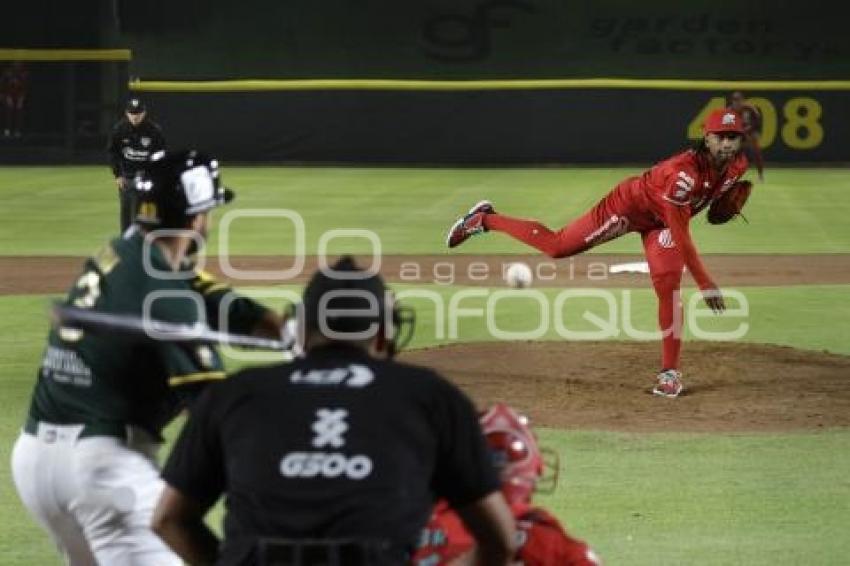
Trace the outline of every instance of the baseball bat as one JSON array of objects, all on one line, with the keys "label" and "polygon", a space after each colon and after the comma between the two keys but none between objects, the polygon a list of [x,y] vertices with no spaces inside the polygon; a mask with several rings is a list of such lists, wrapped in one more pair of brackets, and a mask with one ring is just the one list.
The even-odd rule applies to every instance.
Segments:
[{"label": "baseball bat", "polygon": [[57,304],[52,309],[53,325],[79,329],[96,333],[120,334],[136,339],[188,343],[213,343],[222,345],[239,346],[260,349],[285,351],[289,349],[288,345],[280,340],[220,332],[211,329],[206,324],[200,323],[193,325],[174,323],[128,315],[123,315],[99,312],[65,305]]}]

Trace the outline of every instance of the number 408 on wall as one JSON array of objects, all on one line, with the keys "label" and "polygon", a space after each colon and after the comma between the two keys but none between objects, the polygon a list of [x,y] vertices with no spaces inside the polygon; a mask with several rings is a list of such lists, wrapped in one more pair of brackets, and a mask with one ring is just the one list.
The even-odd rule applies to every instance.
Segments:
[{"label": "number 408 on wall", "polygon": [[[820,119],[822,115],[822,107],[818,101],[809,97],[795,97],[786,101],[782,108],[782,121],[780,135],[782,142],[789,148],[800,150],[814,149],[820,145],[823,139],[824,131]],[[747,99],[746,103],[758,109],[763,122],[759,139],[761,148],[769,148],[776,139],[780,123],[775,105],[766,98],[755,97]],[[725,107],[725,99],[721,97],[713,97],[709,101],[688,125],[688,138],[697,139],[702,137],[701,125],[707,114],[714,109]]]}]

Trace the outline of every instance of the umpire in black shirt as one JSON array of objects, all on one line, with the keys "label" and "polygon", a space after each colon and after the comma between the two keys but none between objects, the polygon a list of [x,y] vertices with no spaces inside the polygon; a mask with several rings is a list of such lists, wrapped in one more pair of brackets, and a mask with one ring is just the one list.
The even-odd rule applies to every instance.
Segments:
[{"label": "umpire in black shirt", "polygon": [[[306,355],[290,363],[244,370],[207,390],[196,403],[162,473],[167,485],[154,516],[154,529],[183,559],[192,564],[406,564],[437,497],[447,499],[457,510],[482,547],[481,563],[491,566],[510,564],[514,537],[513,520],[504,500],[472,403],[460,390],[432,370],[391,361],[400,316],[380,277],[358,269],[351,258],[344,257],[327,273],[316,273],[306,287],[298,317]],[[227,496],[222,545],[203,523],[204,515],[222,494]]]},{"label": "umpire in black shirt", "polygon": [[132,98],[127,101],[124,118],[115,124],[109,138],[108,149],[111,169],[119,191],[120,209],[120,225],[122,233],[129,227],[135,217],[136,195],[134,182],[137,174],[144,170],[152,154],[165,148],[165,141],[160,126],[148,118],[145,104],[138,98]]}]

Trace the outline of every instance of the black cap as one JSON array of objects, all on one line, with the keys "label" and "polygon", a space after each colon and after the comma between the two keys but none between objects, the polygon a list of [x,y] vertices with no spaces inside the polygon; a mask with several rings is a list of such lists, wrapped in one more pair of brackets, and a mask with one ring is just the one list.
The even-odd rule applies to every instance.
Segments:
[{"label": "black cap", "polygon": [[138,98],[134,97],[128,100],[126,105],[125,112],[132,114],[137,114],[141,113],[146,112],[146,107],[143,101]]},{"label": "black cap", "polygon": [[[352,333],[363,333],[369,331],[373,324],[382,322],[386,314],[386,301],[387,289],[381,277],[359,268],[351,256],[343,256],[328,270],[317,271],[310,280],[305,288],[303,299],[303,314],[306,330],[311,331],[318,331],[327,338],[346,339],[326,335],[325,329],[341,334]],[[361,337],[351,337],[357,341]]]}]

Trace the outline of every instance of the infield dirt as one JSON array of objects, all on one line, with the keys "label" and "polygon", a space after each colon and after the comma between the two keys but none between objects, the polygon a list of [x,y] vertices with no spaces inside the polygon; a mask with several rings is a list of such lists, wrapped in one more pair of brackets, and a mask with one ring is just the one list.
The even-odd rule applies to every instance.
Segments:
[{"label": "infield dirt", "polygon": [[[628,255],[586,254],[567,259],[553,260],[538,255],[385,255],[381,257],[380,271],[390,283],[502,286],[502,269],[511,262],[527,262],[535,273],[534,286],[553,287],[641,287],[650,285],[648,275],[641,273],[608,274],[608,265],[642,261],[642,256]],[[721,287],[829,284],[850,284],[850,254],[780,255],[709,255],[702,256],[707,267]],[[84,258],[68,256],[0,256],[0,294],[47,293],[65,292],[81,269]],[[303,283],[317,266],[316,256],[307,256],[298,275],[286,281],[252,280],[234,280],[224,276],[221,259],[214,256],[207,259],[208,269],[214,274],[234,284],[248,286]],[[228,262],[238,270],[287,270],[296,264],[292,256],[234,256]],[[371,258],[358,258],[364,266],[371,265]],[[686,275],[684,285],[692,284],[690,277]]]},{"label": "infield dirt", "polygon": [[683,348],[685,393],[674,400],[651,395],[659,347],[653,342],[513,342],[465,343],[403,353],[402,360],[435,368],[472,395],[479,407],[498,401],[507,401],[526,412],[536,424],[558,428],[610,430],[629,432],[763,432],[809,430],[850,426],[850,357],[778,346],[742,343],[686,342]]},{"label": "infield dirt", "polygon": [[[850,426],[850,357],[778,346],[743,343],[685,342],[683,352],[686,393],[675,400],[651,396],[659,345],[652,342],[558,342],[463,343],[403,353],[403,360],[436,368],[470,393],[480,406],[504,399],[528,413],[537,425],[574,429],[593,429],[638,432],[760,432],[808,430]],[[382,256],[381,271],[390,283],[502,286],[501,266],[523,260],[548,279],[536,279],[535,286],[588,287],[650,287],[648,274],[607,274],[607,265],[640,261],[642,257],[594,254],[556,261],[533,255],[486,255]],[[709,270],[723,287],[829,284],[850,284],[850,254],[816,255],[709,255],[704,258]],[[0,295],[65,292],[81,269],[83,258],[62,256],[0,257]],[[238,270],[287,269],[295,260],[286,256],[239,256],[230,261]],[[238,285],[254,286],[272,283],[303,283],[316,266],[316,257],[308,257],[300,275],[288,281],[231,281]],[[218,258],[209,258],[209,270],[221,276],[222,270]]]}]

